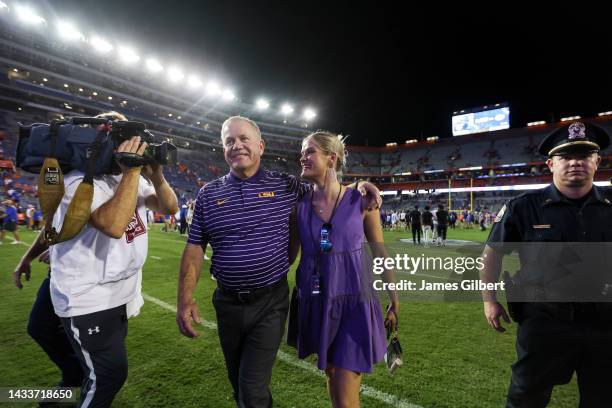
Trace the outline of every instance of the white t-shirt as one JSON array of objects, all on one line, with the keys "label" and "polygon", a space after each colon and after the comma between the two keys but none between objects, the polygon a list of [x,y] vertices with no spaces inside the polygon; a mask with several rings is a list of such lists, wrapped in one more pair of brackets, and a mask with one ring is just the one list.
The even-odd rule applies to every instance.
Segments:
[{"label": "white t-shirt", "polygon": [[[50,248],[51,264],[51,296],[56,314],[61,317],[72,317],[96,312],[127,304],[128,317],[138,314],[140,308],[144,303],[141,294],[142,267],[147,257],[148,243],[147,228],[145,224],[146,217],[145,198],[156,193],[153,186],[140,176],[137,204],[134,215],[121,238],[117,239],[111,238],[89,224],[73,239],[54,245]],[[99,207],[112,198],[118,186],[122,176],[105,175],[94,179],[94,195],[91,209],[92,213]],[[64,179],[65,193],[53,219],[53,225],[58,231],[73,196],[83,177],[83,172],[74,171],[67,174]]]}]

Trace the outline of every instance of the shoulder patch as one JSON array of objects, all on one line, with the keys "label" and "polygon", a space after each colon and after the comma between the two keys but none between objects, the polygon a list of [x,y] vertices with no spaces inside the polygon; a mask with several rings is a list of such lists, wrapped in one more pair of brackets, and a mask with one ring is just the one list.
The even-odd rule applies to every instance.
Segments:
[{"label": "shoulder patch", "polygon": [[501,221],[506,210],[506,205],[504,205],[500,210],[496,216],[494,220],[494,223]]}]

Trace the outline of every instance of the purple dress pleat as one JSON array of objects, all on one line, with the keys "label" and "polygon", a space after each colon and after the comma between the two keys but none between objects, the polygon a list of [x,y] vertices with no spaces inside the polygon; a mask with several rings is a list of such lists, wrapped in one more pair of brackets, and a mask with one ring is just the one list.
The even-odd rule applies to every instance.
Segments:
[{"label": "purple dress pleat", "polygon": [[[324,370],[329,362],[337,367],[358,372],[372,372],[373,365],[382,361],[386,348],[385,330],[382,309],[372,285],[372,272],[367,270],[362,256],[365,240],[361,207],[361,195],[357,190],[348,189],[340,201],[331,222],[333,226],[330,238],[333,247],[330,253],[320,255],[319,248],[320,231],[323,221],[311,211],[311,198],[308,194],[298,205],[297,212],[299,233],[301,241],[301,258],[296,277],[298,296],[297,348],[299,357],[304,358],[315,352],[318,356],[318,368]],[[319,295],[312,295],[312,277],[317,259],[319,263],[321,290]]]}]

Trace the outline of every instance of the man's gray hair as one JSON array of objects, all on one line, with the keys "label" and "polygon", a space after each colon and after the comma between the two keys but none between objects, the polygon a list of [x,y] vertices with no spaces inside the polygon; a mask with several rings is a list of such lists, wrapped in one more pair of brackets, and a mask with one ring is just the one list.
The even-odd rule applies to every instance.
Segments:
[{"label": "man's gray hair", "polygon": [[260,129],[259,128],[257,124],[252,120],[246,117],[241,116],[237,115],[238,116],[234,116],[230,117],[223,122],[221,129],[221,138],[223,141],[223,133],[225,128],[233,121],[239,120],[247,123],[252,126],[255,130],[257,135],[260,139],[262,138]]}]

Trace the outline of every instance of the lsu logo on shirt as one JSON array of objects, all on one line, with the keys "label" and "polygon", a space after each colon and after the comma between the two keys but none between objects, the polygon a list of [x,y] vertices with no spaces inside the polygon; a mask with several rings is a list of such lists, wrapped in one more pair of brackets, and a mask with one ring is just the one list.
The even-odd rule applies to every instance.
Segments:
[{"label": "lsu logo on shirt", "polygon": [[275,197],[275,193],[273,192],[260,192],[258,195],[259,198],[271,198]]}]

